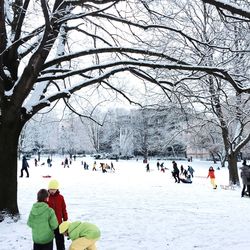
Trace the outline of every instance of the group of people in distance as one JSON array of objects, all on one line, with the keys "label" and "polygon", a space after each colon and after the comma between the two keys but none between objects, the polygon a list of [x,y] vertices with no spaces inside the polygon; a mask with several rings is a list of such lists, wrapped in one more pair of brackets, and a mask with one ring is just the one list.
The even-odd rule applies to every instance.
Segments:
[{"label": "group of people in distance", "polygon": [[[110,172],[115,172],[115,169],[113,163],[112,161],[110,165],[106,163],[100,162],[100,167],[103,173],[107,173],[108,169]],[[97,165],[96,161],[94,161],[92,171],[97,171]]]},{"label": "group of people in distance", "polygon": [[[244,159],[242,165],[242,167],[240,167],[241,171],[240,175],[241,175],[243,187],[242,186],[241,197],[247,196],[248,197],[250,197],[250,165],[247,165],[246,159]],[[185,179],[180,177],[180,172],[175,161],[173,161],[173,169],[172,174],[175,179],[175,182],[181,183],[179,182],[188,183],[192,183],[191,176],[193,179],[193,175],[194,169],[190,166],[188,166],[188,169],[185,173],[185,170],[181,164],[181,174],[185,176],[186,177]],[[217,187],[215,175],[215,171],[213,167],[211,166],[210,165],[208,172],[207,178],[210,178],[211,186],[212,184],[213,189],[217,189]],[[188,172],[190,173],[188,176]]]},{"label": "group of people in distance", "polygon": [[27,223],[32,230],[33,250],[53,250],[53,239],[55,238],[57,250],[65,250],[64,236],[66,236],[73,241],[72,242],[69,249],[72,250],[96,250],[96,242],[100,237],[100,231],[98,227],[92,223],[76,221],[72,222],[68,221],[68,215],[64,198],[59,191],[59,184],[57,180],[51,180],[48,185],[48,189],[41,189],[37,194],[37,202],[33,204],[32,208],[29,215]]},{"label": "group of people in distance", "polygon": [[[191,184],[192,182],[191,176],[193,178],[195,170],[190,166],[188,166],[188,170],[184,169],[183,165],[181,165],[181,174],[179,168],[178,169],[177,164],[174,160],[173,162],[172,160],[173,168],[172,174],[174,178],[176,183],[181,183],[179,182]],[[210,178],[210,181],[212,185],[213,189],[217,189],[217,185],[215,181],[215,173],[213,166],[209,167],[207,178]],[[185,178],[181,177],[184,176]]]}]

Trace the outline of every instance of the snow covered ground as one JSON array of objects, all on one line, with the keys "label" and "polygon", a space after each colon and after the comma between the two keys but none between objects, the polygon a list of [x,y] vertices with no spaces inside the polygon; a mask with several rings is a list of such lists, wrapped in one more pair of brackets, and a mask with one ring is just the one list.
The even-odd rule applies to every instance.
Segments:
[{"label": "snow covered ground", "polygon": [[[241,189],[231,190],[223,190],[220,185],[228,184],[228,169],[215,170],[218,187],[217,191],[212,188],[210,182],[206,177],[209,166],[219,167],[210,162],[194,161],[190,164],[195,170],[193,184],[175,183],[171,175],[172,166],[171,161],[165,161],[164,166],[170,168],[165,173],[159,172],[156,167],[156,160],[149,160],[151,171],[146,173],[145,163],[134,160],[113,162],[116,169],[115,173],[103,173],[99,171],[84,170],[80,160],[86,161],[92,167],[94,159],[90,158],[76,159],[69,168],[64,169],[61,163],[63,159],[54,157],[51,169],[46,165],[34,167],[34,159],[29,160],[30,168],[30,178],[18,178],[18,197],[21,219],[16,223],[9,220],[0,223],[0,250],[16,249],[21,250],[32,250],[31,230],[26,224],[27,218],[31,208],[36,199],[37,191],[42,188],[46,188],[50,179],[42,176],[50,175],[60,182],[60,190],[65,199],[70,220],[88,221],[96,224],[101,229],[102,235],[97,244],[98,250],[151,250],[156,249],[163,250],[167,249],[176,250],[203,249],[210,250],[250,250],[250,239],[249,235],[250,229],[250,198],[240,198]],[[183,164],[186,169],[189,162],[177,161],[178,165]],[[110,160],[99,160],[98,162],[106,162],[110,164]],[[66,246],[70,245],[70,241],[66,239]],[[46,163],[46,157],[41,161]],[[20,174],[20,165],[18,174]]]}]

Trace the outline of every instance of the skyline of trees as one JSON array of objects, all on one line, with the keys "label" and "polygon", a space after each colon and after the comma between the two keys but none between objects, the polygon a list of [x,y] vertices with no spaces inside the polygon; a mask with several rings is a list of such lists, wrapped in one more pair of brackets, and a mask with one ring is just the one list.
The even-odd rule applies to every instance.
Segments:
[{"label": "skyline of trees", "polygon": [[[57,119],[55,114],[53,115],[48,114],[43,117],[43,124],[39,118],[28,124],[25,128],[22,138],[23,144],[19,152],[32,154],[36,155],[38,151],[42,154],[60,154],[64,155],[75,154],[106,154],[106,153],[124,156],[141,155],[145,158],[153,156],[170,157],[196,157],[194,152],[203,148],[204,152],[204,156],[200,156],[201,159],[213,159],[220,160],[222,167],[225,167],[226,160],[223,154],[224,150],[224,146],[219,127],[210,118],[210,124],[204,120],[200,123],[202,117],[194,117],[190,114],[189,119],[174,107],[170,107],[163,109],[149,109],[141,108],[128,110],[122,109],[111,109],[104,112],[99,111],[98,116],[107,118],[103,122],[102,126],[86,118],[81,120],[77,115],[69,114],[62,120]],[[93,140],[98,141],[100,147],[96,148],[93,144]],[[243,157],[249,155],[249,151],[245,147]],[[93,134],[87,132],[96,130],[92,139]],[[51,138],[51,142],[47,142],[47,138]],[[181,148],[183,152],[178,152]]]}]

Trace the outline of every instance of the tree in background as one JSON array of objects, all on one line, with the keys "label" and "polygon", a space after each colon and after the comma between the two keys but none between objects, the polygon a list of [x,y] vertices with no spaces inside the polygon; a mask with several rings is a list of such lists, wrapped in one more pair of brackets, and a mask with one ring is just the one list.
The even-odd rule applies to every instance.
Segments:
[{"label": "tree in background", "polygon": [[[248,20],[230,15],[222,19],[215,8],[200,1],[169,1],[168,8],[170,15],[175,17],[168,22],[173,26],[171,30],[165,27],[161,30],[162,34],[158,41],[158,46],[165,48],[165,51],[169,51],[168,48],[174,48],[174,58],[178,57],[182,64],[182,69],[170,71],[158,67],[157,71],[146,72],[161,85],[169,99],[180,106],[183,111],[192,109],[193,116],[204,121],[202,123],[208,122],[211,118],[215,125],[219,128],[224,148],[222,152],[223,161],[228,160],[229,170],[229,182],[235,184],[239,184],[239,179],[237,165],[237,158],[240,151],[250,140],[250,133],[247,129],[249,108],[248,100],[249,96],[249,29]],[[245,7],[250,5],[247,1],[240,1],[239,10],[241,5]],[[165,90],[172,86],[171,93]],[[189,69],[185,68],[184,61]],[[186,27],[182,29],[179,27]],[[170,69],[169,64],[167,68]]]},{"label": "tree in background", "polygon": [[[52,107],[62,99],[70,110],[78,113],[77,97],[82,97],[89,101],[97,102],[95,93],[105,99],[124,99],[132,103],[144,102],[142,96],[148,95],[152,98],[160,92],[171,99],[171,93],[183,91],[185,97],[186,89],[182,83],[188,84],[193,91],[204,78],[212,77],[215,82],[222,81],[223,85],[232,86],[238,94],[250,92],[249,85],[241,84],[248,81],[248,67],[236,76],[232,67],[235,56],[238,52],[235,48],[235,43],[219,45],[210,42],[223,40],[228,42],[229,33],[224,31],[224,37],[215,37],[208,42],[197,38],[193,33],[193,28],[200,30],[192,20],[196,20],[196,11],[190,12],[193,18],[188,22],[182,15],[185,7],[196,10],[191,3],[200,1],[190,1],[184,6],[178,6],[182,2],[170,1],[163,5],[161,1],[132,0],[128,1],[114,0],[66,1],[60,0],[48,1],[44,0],[34,1],[5,0],[0,3],[0,141],[0,169],[2,174],[0,178],[0,213],[18,215],[17,194],[17,157],[18,139],[25,124],[36,114],[48,106]],[[226,59],[218,63],[207,64],[207,54],[202,53],[216,47],[217,55],[223,55]],[[121,84],[120,80],[129,76],[133,83],[134,89],[127,85]],[[226,25],[231,22],[230,17],[226,20],[217,18],[217,23]],[[249,3],[241,1],[239,6],[249,8]],[[246,63],[249,56],[248,51],[243,49]],[[244,24],[246,31],[248,26],[246,20],[241,20]],[[249,32],[245,32],[245,41],[249,41],[248,36]],[[231,179],[235,178],[234,167],[232,170]]]}]

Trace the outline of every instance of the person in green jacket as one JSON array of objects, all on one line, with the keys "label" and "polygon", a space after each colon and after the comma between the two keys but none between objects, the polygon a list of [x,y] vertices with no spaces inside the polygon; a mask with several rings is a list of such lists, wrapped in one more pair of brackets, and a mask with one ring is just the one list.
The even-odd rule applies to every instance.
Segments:
[{"label": "person in green jacket", "polygon": [[72,241],[69,250],[95,250],[97,249],[95,244],[98,239],[99,239],[101,234],[99,229],[96,225],[86,222],[74,221],[76,222],[63,221],[59,226],[59,232],[64,235],[69,237]]},{"label": "person in green jacket", "polygon": [[32,238],[34,243],[33,248],[33,250],[53,250],[54,229],[55,230],[58,226],[58,222],[55,213],[53,209],[49,207],[47,203],[49,194],[47,190],[45,189],[40,189],[37,195],[37,202],[33,204],[32,208],[29,215],[27,223],[30,228],[31,226],[32,232]]}]

